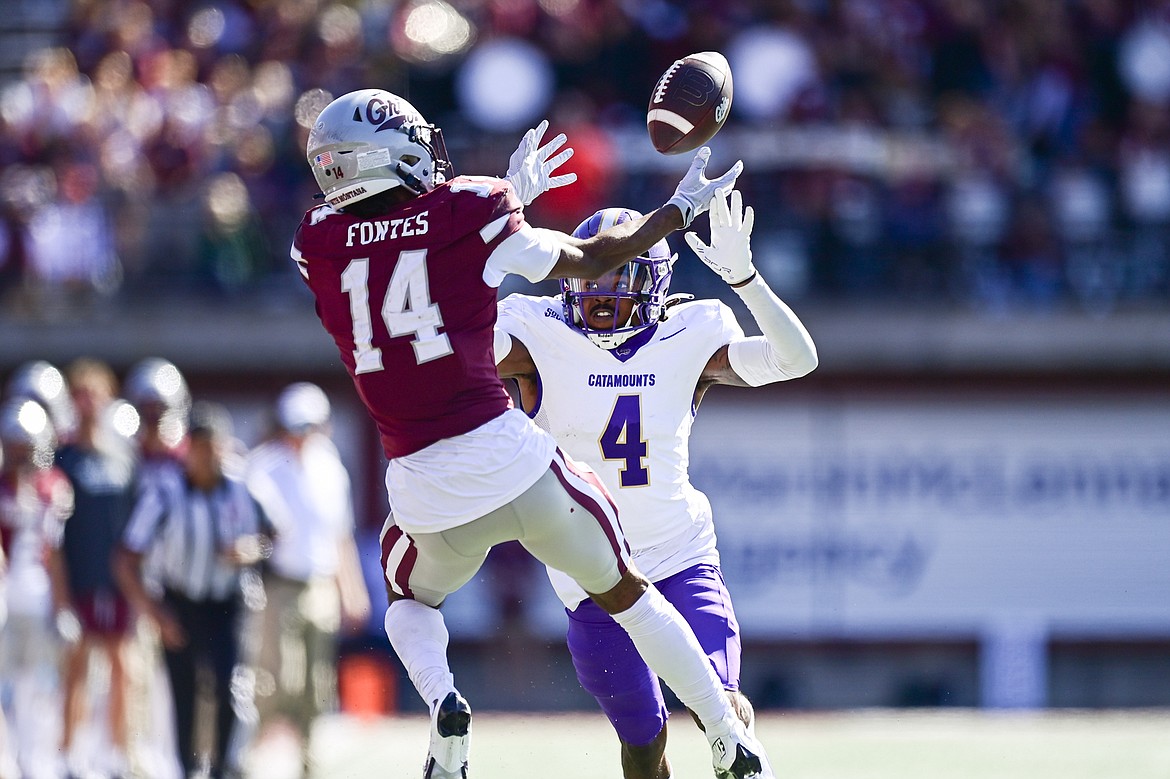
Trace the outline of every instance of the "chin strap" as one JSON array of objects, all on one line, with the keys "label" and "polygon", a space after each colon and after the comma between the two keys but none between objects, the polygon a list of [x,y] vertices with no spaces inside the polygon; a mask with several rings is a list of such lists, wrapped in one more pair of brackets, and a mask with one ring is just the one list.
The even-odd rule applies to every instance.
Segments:
[{"label": "chin strap", "polygon": [[402,181],[402,185],[416,194],[422,194],[427,191],[424,182],[413,173],[411,169],[404,167],[406,166],[400,161],[396,163],[395,171]]},{"label": "chin strap", "polygon": [[666,321],[669,317],[669,308],[694,300],[695,295],[687,293],[676,293],[667,297],[663,303],[662,312],[660,317],[660,321]]}]

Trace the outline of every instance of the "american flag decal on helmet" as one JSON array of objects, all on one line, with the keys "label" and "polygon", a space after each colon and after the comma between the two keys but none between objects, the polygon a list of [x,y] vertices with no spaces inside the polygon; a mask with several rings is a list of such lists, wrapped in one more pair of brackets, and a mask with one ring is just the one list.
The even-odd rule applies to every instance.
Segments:
[{"label": "american flag decal on helmet", "polygon": [[327,167],[333,163],[333,158],[331,152],[324,152],[324,153],[317,155],[314,159],[317,166],[323,168]]}]

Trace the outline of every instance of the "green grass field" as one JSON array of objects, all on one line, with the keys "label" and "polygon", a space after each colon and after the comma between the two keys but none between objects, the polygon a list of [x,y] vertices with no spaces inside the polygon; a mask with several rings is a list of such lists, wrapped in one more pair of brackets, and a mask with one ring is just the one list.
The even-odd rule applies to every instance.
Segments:
[{"label": "green grass field", "polygon": [[[756,730],[768,750],[779,779],[1170,779],[1170,710],[1109,712],[993,713],[964,710],[880,711],[837,713],[762,713]],[[470,779],[620,779],[615,736],[600,713],[521,715],[487,711],[475,714]],[[427,722],[420,715],[362,721],[339,715],[322,721],[314,735],[315,779],[419,779],[427,742]],[[705,740],[686,715],[674,714],[669,751],[676,779],[705,779],[712,776]]]}]

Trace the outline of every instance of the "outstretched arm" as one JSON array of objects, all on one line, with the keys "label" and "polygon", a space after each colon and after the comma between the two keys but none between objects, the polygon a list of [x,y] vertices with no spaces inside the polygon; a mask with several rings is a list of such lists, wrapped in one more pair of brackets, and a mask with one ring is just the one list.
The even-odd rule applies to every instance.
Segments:
[{"label": "outstretched arm", "polygon": [[751,263],[750,235],[754,222],[754,211],[750,206],[744,209],[740,192],[732,190],[729,203],[723,194],[713,200],[711,218],[711,245],[705,245],[693,231],[685,238],[697,255],[735,290],[754,317],[763,335],[734,341],[718,350],[708,363],[700,378],[699,393],[712,384],[727,384],[739,386],[755,386],[800,377],[812,371],[818,364],[817,352],[811,337],[795,313],[773,293]]},{"label": "outstretched arm", "polygon": [[558,235],[559,256],[547,277],[596,279],[649,249],[672,232],[689,226],[694,217],[706,211],[718,192],[730,189],[743,169],[742,162],[738,162],[722,176],[712,180],[706,177],[706,168],[711,150],[704,146],[696,154],[688,171],[667,204],[637,220],[621,223],[588,239],[579,239],[566,235]]}]

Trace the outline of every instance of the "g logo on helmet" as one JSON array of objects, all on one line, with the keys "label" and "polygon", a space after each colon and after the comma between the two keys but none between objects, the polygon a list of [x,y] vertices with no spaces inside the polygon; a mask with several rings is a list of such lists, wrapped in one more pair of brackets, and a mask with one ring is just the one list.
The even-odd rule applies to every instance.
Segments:
[{"label": "g logo on helmet", "polygon": [[389,107],[386,101],[376,97],[370,99],[366,108],[366,118],[369,123],[375,125],[381,125],[386,119],[389,113]]},{"label": "g logo on helmet", "polygon": [[[402,111],[397,102],[392,100],[388,101],[378,97],[373,97],[368,101],[365,113],[367,122],[376,126],[375,133],[387,129],[395,129],[401,126],[409,117]],[[360,117],[355,114],[355,119],[360,121]]]}]

